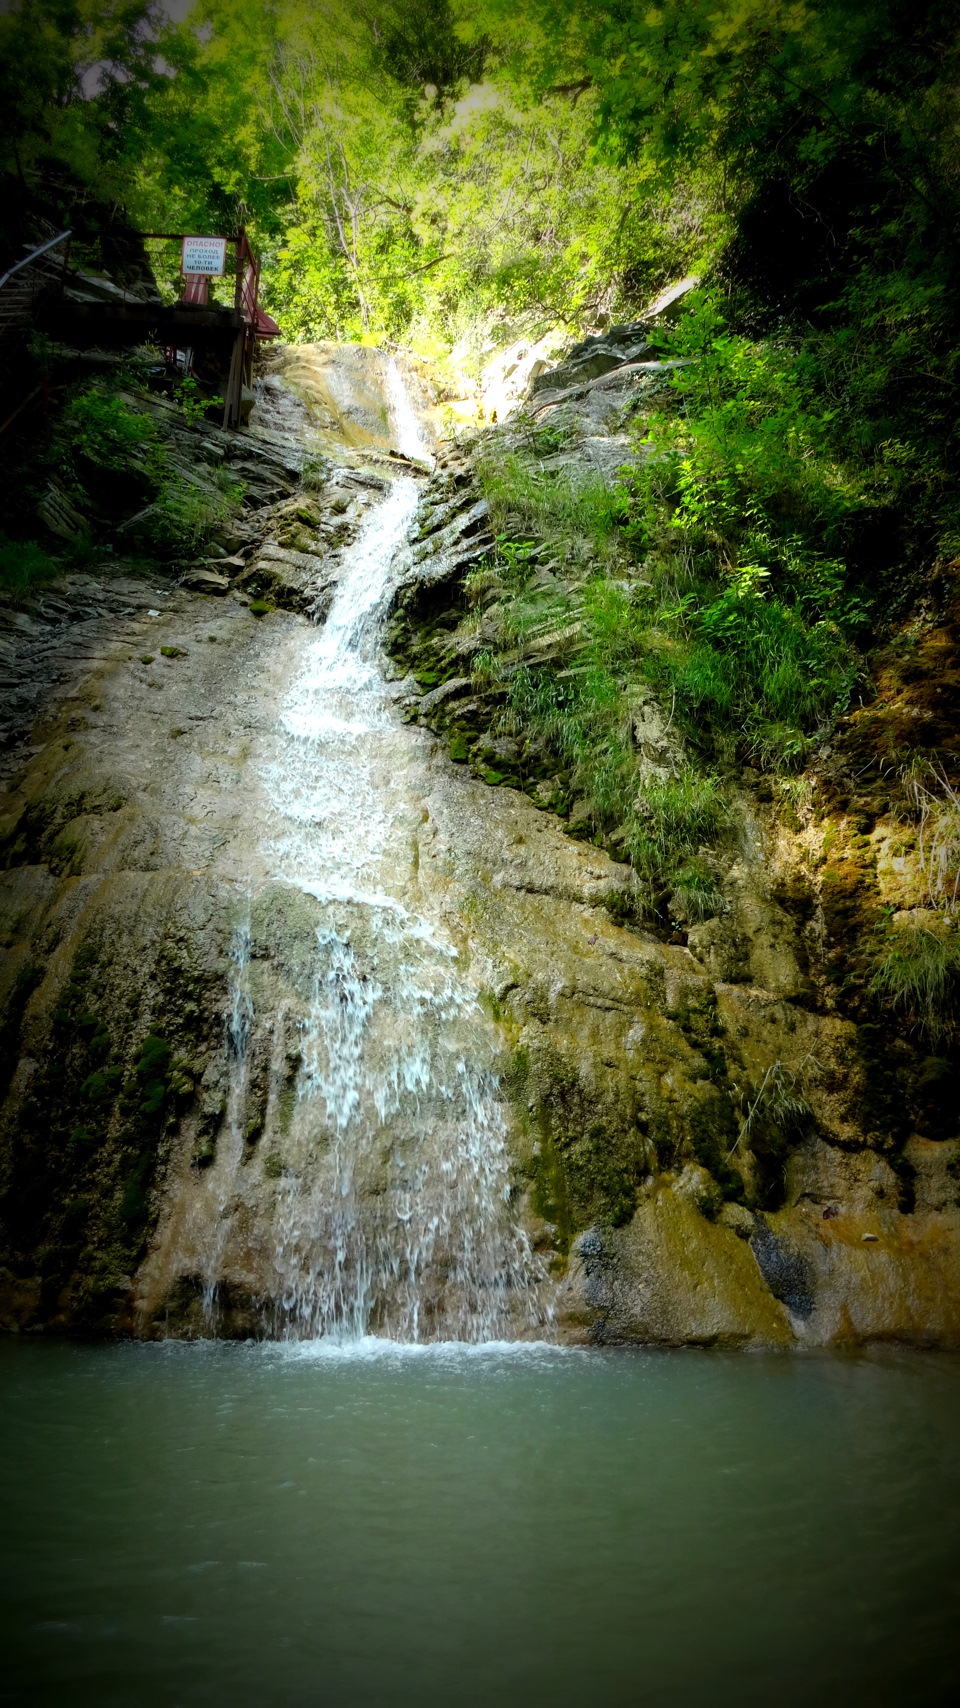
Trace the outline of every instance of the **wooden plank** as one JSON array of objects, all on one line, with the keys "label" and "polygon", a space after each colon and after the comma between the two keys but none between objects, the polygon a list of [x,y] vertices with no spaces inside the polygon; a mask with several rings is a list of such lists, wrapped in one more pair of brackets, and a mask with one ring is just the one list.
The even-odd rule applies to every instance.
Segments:
[{"label": "wooden plank", "polygon": [[224,428],[233,428],[239,425],[242,394],[243,373],[244,335],[241,331],[235,338],[231,358],[230,370],[225,395],[223,422]]}]

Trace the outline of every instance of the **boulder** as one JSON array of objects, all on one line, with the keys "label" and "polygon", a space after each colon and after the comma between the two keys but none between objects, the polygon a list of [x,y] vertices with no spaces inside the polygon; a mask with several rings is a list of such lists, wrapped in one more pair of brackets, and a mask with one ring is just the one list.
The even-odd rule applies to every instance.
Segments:
[{"label": "boulder", "polygon": [[55,480],[50,480],[37,507],[37,515],[50,532],[73,543],[88,533],[87,522],[63,486]]},{"label": "boulder", "polygon": [[227,577],[213,570],[198,567],[188,572],[183,579],[181,585],[191,591],[219,596],[225,595],[229,590],[230,583]]}]

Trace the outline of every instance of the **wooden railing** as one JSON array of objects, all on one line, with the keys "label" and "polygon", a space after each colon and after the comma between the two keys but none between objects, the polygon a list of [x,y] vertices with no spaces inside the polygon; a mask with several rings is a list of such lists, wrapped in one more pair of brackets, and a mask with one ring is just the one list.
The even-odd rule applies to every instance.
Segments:
[{"label": "wooden railing", "polygon": [[[0,435],[6,432],[23,412],[40,397],[47,398],[49,382],[46,364],[41,362],[40,382],[31,387],[30,377],[25,377],[17,358],[23,348],[24,330],[31,320],[41,300],[62,289],[67,267],[72,232],[68,229],[47,240],[0,275],[0,365],[3,375],[3,408],[0,412]],[[54,266],[54,252],[63,245],[62,266]]]}]

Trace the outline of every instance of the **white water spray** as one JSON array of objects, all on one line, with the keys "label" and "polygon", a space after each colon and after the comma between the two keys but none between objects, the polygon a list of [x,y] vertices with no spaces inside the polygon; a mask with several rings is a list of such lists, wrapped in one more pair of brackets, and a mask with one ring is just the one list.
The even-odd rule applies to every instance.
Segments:
[{"label": "white water spray", "polygon": [[409,394],[397,362],[391,358],[387,369],[387,398],[396,447],[401,454],[413,460],[423,462],[432,467],[434,459],[424,439],[420,421],[412,405]]},{"label": "white water spray", "polygon": [[267,783],[280,830],[272,854],[275,876],[321,901],[325,920],[318,932],[312,1004],[303,1024],[296,1110],[287,1142],[288,1165],[278,1188],[276,1269],[279,1331],[356,1339],[372,1331],[398,1340],[489,1339],[526,1325],[535,1306],[534,1267],[526,1240],[511,1218],[508,1161],[492,1063],[493,1041],[476,998],[458,972],[455,949],[439,922],[414,910],[410,868],[411,806],[395,756],[413,738],[392,709],[378,664],[378,644],[397,552],[418,503],[415,482],[402,477],[366,523],[325,625],[281,708],[281,737]]},{"label": "white water spray", "polygon": [[[343,556],[346,565],[322,632],[288,629],[268,660],[290,659],[274,725],[260,741],[251,782],[250,820],[259,831],[246,900],[232,943],[224,1043],[228,1098],[212,1158],[200,1126],[154,1254],[149,1286],[168,1299],[186,1282],[198,1301],[191,1320],[202,1333],[258,1333],[356,1346],[371,1336],[397,1344],[484,1343],[535,1336],[543,1329],[546,1280],[514,1215],[505,1125],[496,1072],[501,1039],[482,1007],[449,927],[442,855],[426,827],[432,739],[401,721],[380,667],[381,638],[419,496],[416,480],[402,475],[392,482]],[[429,455],[395,363],[386,366],[393,444],[420,462]]]}]

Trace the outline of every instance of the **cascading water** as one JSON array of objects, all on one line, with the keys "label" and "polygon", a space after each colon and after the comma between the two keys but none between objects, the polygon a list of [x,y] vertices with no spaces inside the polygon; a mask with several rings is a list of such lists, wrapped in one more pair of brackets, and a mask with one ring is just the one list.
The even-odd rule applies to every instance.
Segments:
[{"label": "cascading water", "polygon": [[422,462],[432,468],[434,459],[423,438],[420,425],[401,372],[395,360],[390,359],[387,370],[387,401],[397,449],[411,460]]},{"label": "cascading water", "polygon": [[[225,1020],[225,1040],[228,1063],[228,1082],[224,1129],[220,1144],[221,1152],[226,1151],[221,1166],[229,1179],[234,1177],[242,1161],[249,1078],[248,1050],[253,1014],[249,977],[251,938],[250,898],[248,893],[233,932],[230,951],[229,1004]],[[216,1331],[218,1282],[227,1228],[222,1204],[221,1213],[216,1222],[212,1239],[206,1242],[202,1275],[201,1304],[204,1317],[209,1328]]]},{"label": "cascading water", "polygon": [[[415,736],[399,722],[378,664],[378,650],[400,548],[417,507],[416,481],[401,476],[366,520],[327,618],[281,707],[274,758],[263,774],[274,824],[268,857],[276,879],[315,898],[323,907],[316,940],[312,1001],[300,1027],[300,1065],[276,1198],[274,1270],[275,1330],[282,1334],[354,1338],[373,1333],[399,1340],[489,1339],[530,1329],[540,1321],[537,1266],[511,1214],[508,1160],[494,1068],[495,1040],[439,915],[413,903],[419,892],[410,852],[420,809],[403,787],[398,754]],[[390,392],[396,448],[417,461],[429,457],[395,363],[390,365]]]}]

